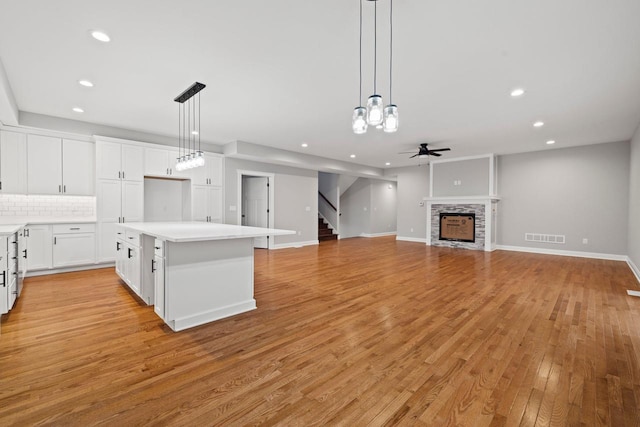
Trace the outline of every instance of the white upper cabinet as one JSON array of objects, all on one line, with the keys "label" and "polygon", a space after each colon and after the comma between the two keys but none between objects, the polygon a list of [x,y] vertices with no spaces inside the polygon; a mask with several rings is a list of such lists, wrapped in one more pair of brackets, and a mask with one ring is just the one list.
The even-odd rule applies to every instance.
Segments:
[{"label": "white upper cabinet", "polygon": [[29,194],[53,194],[94,195],[94,145],[90,142],[62,139],[55,137],[36,135],[27,135],[27,189]]},{"label": "white upper cabinet", "polygon": [[187,171],[180,172],[176,170],[175,166],[178,155],[178,150],[174,149],[169,149],[145,147],[144,152],[145,163],[144,174],[146,176],[158,176],[162,177],[187,178],[189,176]]},{"label": "white upper cabinet", "polygon": [[37,135],[27,135],[27,154],[28,194],[62,194],[62,141],[60,138]]},{"label": "white upper cabinet", "polygon": [[63,193],[69,195],[91,195],[95,194],[94,188],[95,176],[95,143],[64,139],[62,140],[62,170],[63,172],[62,177]]},{"label": "white upper cabinet", "polygon": [[98,141],[96,144],[96,174],[98,179],[106,179],[136,181],[143,181],[144,177],[144,155],[143,148],[139,146],[112,142]]},{"label": "white upper cabinet", "polygon": [[27,150],[26,135],[22,133],[4,131],[0,131],[0,193],[21,194],[26,193],[27,187]]},{"label": "white upper cabinet", "polygon": [[222,206],[223,202],[223,195],[221,187],[205,186],[192,186],[192,221],[201,221],[219,223],[223,222]]},{"label": "white upper cabinet", "polygon": [[222,180],[223,170],[223,159],[221,155],[205,154],[205,165],[194,169],[190,170],[190,175],[192,180],[192,184],[197,185],[205,185],[222,186],[223,178]]}]

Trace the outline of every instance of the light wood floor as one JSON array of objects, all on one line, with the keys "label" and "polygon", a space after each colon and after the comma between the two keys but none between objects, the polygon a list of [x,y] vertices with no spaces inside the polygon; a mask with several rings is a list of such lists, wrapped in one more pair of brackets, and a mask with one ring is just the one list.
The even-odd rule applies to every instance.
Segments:
[{"label": "light wood floor", "polygon": [[255,267],[257,310],[175,334],[156,317],[152,307],[143,306],[122,286],[112,268],[28,279],[15,309],[3,319],[0,341],[0,425],[191,425],[359,425],[489,426],[512,425],[640,426],[640,298],[627,297],[625,289],[639,287],[625,262],[620,262],[504,252],[490,253],[429,247],[419,243],[397,242],[391,238],[362,239],[357,238],[298,249],[257,252]]}]

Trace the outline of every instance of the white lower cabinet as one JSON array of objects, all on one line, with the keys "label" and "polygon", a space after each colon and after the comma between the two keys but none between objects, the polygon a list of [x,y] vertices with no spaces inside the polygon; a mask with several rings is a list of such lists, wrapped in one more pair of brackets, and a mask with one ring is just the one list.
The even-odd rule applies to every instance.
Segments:
[{"label": "white lower cabinet", "polygon": [[153,270],[154,278],[154,286],[155,290],[154,295],[154,310],[157,315],[165,321],[165,296],[164,292],[165,282],[164,258],[163,258],[155,254],[154,261],[154,266]]},{"label": "white lower cabinet", "polygon": [[116,272],[127,285],[141,298],[145,299],[141,291],[141,251],[139,238],[139,234],[124,231],[119,227],[117,227],[116,239]]},{"label": "white lower cabinet", "polygon": [[90,264],[95,264],[95,224],[61,224],[59,225],[53,225],[53,267],[63,267]]},{"label": "white lower cabinet", "polygon": [[47,269],[52,268],[52,232],[51,225],[30,225],[25,229],[26,243],[26,256],[27,270],[29,271]]}]

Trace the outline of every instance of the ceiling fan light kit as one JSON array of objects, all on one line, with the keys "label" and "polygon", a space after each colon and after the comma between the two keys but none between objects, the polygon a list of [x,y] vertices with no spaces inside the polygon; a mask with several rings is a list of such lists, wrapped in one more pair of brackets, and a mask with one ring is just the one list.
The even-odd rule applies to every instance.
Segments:
[{"label": "ceiling fan light kit", "polygon": [[[360,86],[359,95],[359,106],[355,108],[352,119],[352,128],[355,134],[365,134],[369,125],[381,128],[387,133],[397,132],[399,122],[398,117],[398,109],[396,105],[392,103],[384,107],[382,96],[376,93],[377,75],[377,0],[366,0],[374,3],[374,94],[368,97],[366,109],[362,106],[362,0],[360,0],[359,43],[360,50],[359,59],[360,72],[359,77]],[[390,4],[390,12],[389,16],[390,26],[389,92],[389,99],[391,102],[392,86],[392,65],[393,29],[392,22],[393,0],[389,0]],[[366,111],[363,123],[363,110]]]}]

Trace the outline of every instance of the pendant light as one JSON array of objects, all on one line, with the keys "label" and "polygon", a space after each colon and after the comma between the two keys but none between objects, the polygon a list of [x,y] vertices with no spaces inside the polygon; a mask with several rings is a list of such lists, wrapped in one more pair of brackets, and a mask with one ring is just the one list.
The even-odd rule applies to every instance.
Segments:
[{"label": "pendant light", "polygon": [[[176,163],[176,170],[181,171],[197,167],[203,166],[205,163],[204,155],[200,148],[200,91],[206,87],[203,83],[196,82],[173,100],[179,103],[178,114],[179,129],[178,134],[179,154]],[[195,97],[197,93],[197,104]]]},{"label": "pendant light", "polygon": [[387,133],[392,133],[397,131],[398,127],[398,109],[396,105],[392,103],[392,70],[393,48],[393,0],[390,0],[390,13],[389,17],[390,27],[390,48],[389,71],[389,98],[390,104],[385,107],[383,113],[383,130]]},{"label": "pendant light", "polygon": [[[360,105],[354,109],[352,120],[352,128],[355,134],[365,134],[369,125],[384,129],[387,133],[398,131],[398,109],[396,105],[391,103],[385,107],[381,95],[377,94],[377,0],[366,0],[374,2],[374,73],[373,77],[374,85],[373,95],[368,97],[366,109],[361,105],[362,95],[362,0],[360,0],[360,93],[359,99]],[[390,0],[390,53],[389,68],[390,66],[389,83],[390,88],[389,95],[391,101],[392,41],[392,0]]]},{"label": "pendant light", "polygon": [[355,134],[361,134],[366,133],[368,124],[367,125],[366,116],[367,110],[362,105],[362,0],[360,0],[360,11],[359,34],[359,100],[358,98],[359,106],[354,109],[352,121],[352,128]]}]

